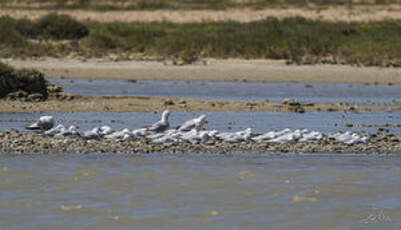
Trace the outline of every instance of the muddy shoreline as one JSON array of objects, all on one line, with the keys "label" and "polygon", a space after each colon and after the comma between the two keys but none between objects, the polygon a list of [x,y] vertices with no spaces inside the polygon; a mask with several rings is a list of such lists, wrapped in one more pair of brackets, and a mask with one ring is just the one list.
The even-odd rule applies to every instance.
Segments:
[{"label": "muddy shoreline", "polygon": [[[90,78],[95,79],[99,78],[133,80],[203,80],[226,81],[253,81],[257,82],[270,81],[329,82],[364,82],[382,84],[392,84],[401,83],[400,74],[401,70],[394,68],[353,67],[347,66],[318,65],[312,66],[288,66],[284,62],[257,60],[212,60],[207,65],[171,66],[158,62],[138,61],[119,62],[92,60],[80,61],[76,59],[68,60],[46,59],[36,61],[8,60],[7,63],[15,67],[34,68],[52,77]],[[123,153],[185,153],[189,152],[200,153],[232,153],[236,152],[257,153],[285,153],[289,152],[298,153],[401,153],[401,135],[390,134],[381,132],[369,135],[370,143],[364,144],[349,145],[324,138],[318,142],[278,143],[257,142],[251,141],[236,143],[230,143],[222,141],[215,141],[207,143],[200,143],[182,142],[171,145],[156,144],[145,138],[139,140],[119,141],[110,140],[88,141],[78,136],[72,136],[62,139],[31,132],[21,132],[14,130],[0,131],[0,152],[25,153],[37,152],[42,153],[60,152],[77,153],[102,152]],[[242,101],[186,98],[153,97],[147,96],[86,96],[74,95],[66,93],[62,98],[51,98],[45,101],[39,102],[3,99],[0,104],[0,109],[3,113],[88,112],[155,112],[163,110],[195,112],[202,111],[226,111],[239,112],[246,111],[295,112],[300,113],[317,111],[330,112],[342,111],[347,112],[374,111],[401,111],[401,103],[395,101],[390,103],[377,103],[371,106],[343,103],[305,103],[287,99],[281,102],[259,101]]]},{"label": "muddy shoreline", "polygon": [[0,132],[0,152],[6,152],[19,154],[24,153],[56,153],[60,152],[73,153],[91,153],[95,152],[104,153],[207,153],[227,154],[228,153],[286,153],[355,153],[401,153],[401,147],[400,143],[401,135],[387,134],[383,134],[379,133],[370,135],[370,142],[366,144],[349,145],[342,143],[335,142],[326,138],[316,143],[301,142],[295,143],[278,143],[256,142],[251,141],[239,143],[230,143],[221,141],[217,141],[206,143],[198,143],[184,142],[171,145],[156,144],[145,138],[139,140],[123,141],[118,141],[103,139],[99,141],[88,141],[78,136],[72,136],[60,139],[36,133],[28,132],[21,132],[14,130],[9,130]]},{"label": "muddy shoreline", "polygon": [[62,98],[52,98],[42,102],[38,102],[15,100],[0,100],[0,110],[4,113],[42,113],[51,112],[60,113],[89,112],[158,112],[165,109],[172,111],[183,111],[190,112],[211,111],[222,112],[226,111],[237,112],[294,112],[298,113],[311,112],[347,112],[380,111],[395,112],[401,110],[401,102],[383,103],[379,103],[369,106],[358,104],[340,103],[309,103],[299,102],[291,99],[280,102],[258,101],[247,101],[225,100],[182,98],[156,97],[144,96],[84,96],[86,97],[65,93]]},{"label": "muddy shoreline", "polygon": [[[100,59],[81,60],[77,59],[48,59],[28,60],[2,59],[5,63],[17,68],[32,68],[43,72],[47,77],[64,78],[64,77],[85,79],[120,79],[128,81],[143,80],[177,80],[196,81],[200,80],[211,81],[274,82],[305,82],[348,83],[363,82],[367,84],[386,84],[390,85],[401,83],[401,68],[356,67],[337,65],[310,65],[306,66],[286,65],[284,61],[260,60],[241,60],[237,59],[223,60],[209,60],[207,64],[196,64],[184,66],[174,66],[155,61],[122,61],[116,62]],[[7,113],[63,112],[154,112],[166,109],[173,111],[185,111],[189,112],[204,111],[227,111],[238,112],[245,111],[288,112],[311,112],[315,111],[332,112],[341,111],[348,112],[371,111],[386,111],[391,112],[401,110],[401,103],[397,101],[374,103],[347,103],[343,102],[321,103],[312,103],[298,102],[296,97],[286,102],[256,101],[245,101],[165,97],[157,96],[84,96],[67,93],[59,93],[45,101],[37,102],[18,99],[14,100],[1,100],[0,111]]]},{"label": "muddy shoreline", "polygon": [[60,59],[48,58],[42,58],[40,59],[0,59],[5,63],[17,68],[33,68],[39,70],[49,77],[62,78],[108,79],[131,80],[189,80],[222,81],[275,82],[314,82],[339,83],[401,84],[401,68],[360,67],[345,65],[331,65],[327,64],[305,65],[287,65],[284,60],[258,60],[228,59],[224,60],[208,59],[201,63],[196,63],[191,65],[177,66],[157,61],[112,61],[109,59],[95,59],[73,58]]}]

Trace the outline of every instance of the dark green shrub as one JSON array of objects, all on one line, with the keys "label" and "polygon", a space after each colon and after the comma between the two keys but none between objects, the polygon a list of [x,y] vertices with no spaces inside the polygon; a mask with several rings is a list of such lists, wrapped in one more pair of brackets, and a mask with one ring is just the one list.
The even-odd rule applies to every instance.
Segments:
[{"label": "dark green shrub", "polygon": [[21,90],[29,94],[37,93],[41,94],[43,98],[47,98],[48,95],[47,90],[47,86],[48,84],[43,74],[36,70],[26,69],[16,70],[9,66],[5,64],[0,62],[0,98],[5,97],[7,94]]},{"label": "dark green shrub", "polygon": [[44,38],[60,40],[65,39],[81,39],[89,34],[89,30],[85,25],[78,21],[67,15],[52,14],[48,14],[37,21],[35,26],[37,31],[38,35]]},{"label": "dark green shrub", "polygon": [[8,93],[12,92],[13,80],[11,76],[13,75],[13,69],[7,65],[3,63],[0,62],[0,98],[5,97]]},{"label": "dark green shrub", "polygon": [[90,36],[85,39],[84,44],[91,48],[96,49],[103,49],[101,50],[108,49],[114,49],[119,46],[118,41],[118,37],[113,35],[110,31],[104,28],[98,28],[91,31]]},{"label": "dark green shrub", "polygon": [[39,34],[38,28],[33,21],[23,18],[25,19],[20,19],[16,21],[15,27],[16,29],[22,36],[32,38],[36,38]]},{"label": "dark green shrub", "polygon": [[47,92],[47,82],[43,74],[40,72],[36,70],[32,69],[21,69],[15,71],[15,75],[17,80],[16,85],[16,86],[18,90],[22,90],[30,94],[37,93],[42,94],[46,99],[48,95]]},{"label": "dark green shrub", "polygon": [[17,29],[17,21],[7,16],[5,17],[0,17],[0,49],[3,45],[5,49],[6,48],[14,48],[23,46],[25,42],[25,38],[21,35]]}]

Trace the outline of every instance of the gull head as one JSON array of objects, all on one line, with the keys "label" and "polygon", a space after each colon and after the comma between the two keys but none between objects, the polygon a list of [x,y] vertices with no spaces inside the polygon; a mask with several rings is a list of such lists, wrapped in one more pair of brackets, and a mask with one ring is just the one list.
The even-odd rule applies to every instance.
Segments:
[{"label": "gull head", "polygon": [[204,114],[199,117],[200,122],[204,123],[206,119],[206,114],[205,116]]},{"label": "gull head", "polygon": [[55,121],[53,117],[51,116],[41,116],[38,121],[30,126],[32,128],[30,129],[35,129],[48,130],[52,128],[53,128]]},{"label": "gull head", "polygon": [[170,112],[169,110],[164,110],[166,111],[163,111],[162,115],[162,119],[165,120],[167,120],[168,116],[169,118]]},{"label": "gull head", "polygon": [[203,128],[203,126],[206,122],[206,115],[201,115],[199,118],[199,127],[196,129],[202,130]]}]

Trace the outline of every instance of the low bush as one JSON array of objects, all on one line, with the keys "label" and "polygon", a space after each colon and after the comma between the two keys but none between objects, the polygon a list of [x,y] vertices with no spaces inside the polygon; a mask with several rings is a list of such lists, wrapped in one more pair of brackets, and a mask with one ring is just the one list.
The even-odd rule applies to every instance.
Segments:
[{"label": "low bush", "polygon": [[[16,40],[17,43],[22,38],[15,38],[18,36],[23,38],[42,39],[66,40],[73,39],[81,39],[89,34],[89,29],[82,23],[78,21],[67,15],[49,14],[43,17],[42,17],[36,21],[32,21],[28,19],[14,19],[8,16],[0,17],[0,33],[5,36],[0,36],[0,39],[5,40],[5,39]],[[5,35],[9,34],[9,36]]]},{"label": "low bush", "polygon": [[34,26],[36,35],[49,39],[55,39],[59,40],[64,39],[79,39],[84,37],[88,35],[89,31],[87,27],[82,23],[67,15],[52,14],[48,14],[37,21]]},{"label": "low bush", "polygon": [[22,91],[28,94],[40,94],[44,100],[48,96],[47,89],[48,84],[43,74],[36,70],[24,69],[16,70],[9,66],[5,64],[0,62],[0,98],[2,98],[13,92]]},{"label": "low bush", "polygon": [[26,41],[25,37],[17,30],[18,21],[13,19],[9,17],[0,17],[0,52],[2,50],[1,49],[16,48],[23,46]]}]

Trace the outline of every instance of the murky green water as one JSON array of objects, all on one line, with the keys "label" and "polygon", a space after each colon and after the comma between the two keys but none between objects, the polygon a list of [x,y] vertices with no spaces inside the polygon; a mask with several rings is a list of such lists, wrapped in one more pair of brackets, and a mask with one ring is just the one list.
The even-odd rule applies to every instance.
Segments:
[{"label": "murky green water", "polygon": [[122,155],[100,154],[79,155],[75,154],[32,155],[14,156],[3,153],[0,157],[0,229],[401,229],[401,223],[401,157],[395,156],[360,155],[296,155],[292,154],[278,155],[249,155],[243,154],[222,156],[212,155]]},{"label": "murky green water", "polygon": [[[232,155],[167,155],[163,154],[141,155],[90,154],[86,155],[60,153],[49,155],[39,154],[18,156],[0,153],[0,229],[187,229],[396,229],[401,229],[401,156],[355,155],[322,154],[318,155],[285,154],[281,155],[236,154]],[[98,94],[153,95],[153,91],[163,96],[190,96],[202,98],[210,98],[251,100],[281,100],[286,97],[294,97],[303,101],[329,102],[333,101],[384,102],[400,99],[399,86],[328,84],[312,84],[307,87],[303,84],[285,84],[182,82],[139,82],[135,83],[79,80],[72,82],[59,80],[66,90],[87,95]],[[366,124],[398,124],[401,120],[400,114],[383,112],[365,113],[223,113],[209,112],[207,129],[238,130],[251,127],[257,132],[287,128],[304,128],[326,132],[342,130],[375,132],[377,128],[346,127],[345,123]],[[73,124],[84,130],[106,124],[116,128],[137,128],[156,121],[160,115],[147,113],[66,113],[53,115],[58,123]],[[20,129],[44,114],[18,114],[0,113],[0,130],[15,128]],[[179,112],[171,114],[171,125],[176,125],[199,114]],[[396,127],[388,130],[398,134],[401,130]]]}]

